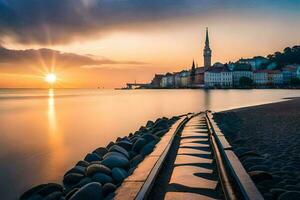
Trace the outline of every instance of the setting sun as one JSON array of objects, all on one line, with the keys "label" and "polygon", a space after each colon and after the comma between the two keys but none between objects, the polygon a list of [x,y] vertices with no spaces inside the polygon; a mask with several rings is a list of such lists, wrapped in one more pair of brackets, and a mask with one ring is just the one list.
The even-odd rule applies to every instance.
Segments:
[{"label": "setting sun", "polygon": [[51,84],[54,84],[55,83],[57,78],[55,74],[51,73],[49,75],[48,73],[45,77],[45,81]]}]

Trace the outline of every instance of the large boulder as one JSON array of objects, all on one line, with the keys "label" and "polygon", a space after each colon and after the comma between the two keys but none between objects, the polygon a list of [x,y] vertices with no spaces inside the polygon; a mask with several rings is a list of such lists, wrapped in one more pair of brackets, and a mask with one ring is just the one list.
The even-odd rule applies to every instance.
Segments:
[{"label": "large boulder", "polygon": [[70,200],[99,200],[103,199],[102,189],[102,185],[99,183],[93,182],[91,183],[90,183],[81,188],[77,191],[71,196]]},{"label": "large boulder", "polygon": [[147,134],[143,134],[142,138],[146,140],[148,144],[150,142],[151,142],[155,140],[159,140],[159,136],[158,138],[157,136],[152,134],[146,133]]},{"label": "large boulder", "polygon": [[123,182],[123,181],[128,175],[127,171],[125,171],[125,170],[121,168],[116,167],[112,169],[112,175],[113,179],[117,182],[116,183],[120,184],[119,183]]},{"label": "large boulder", "polygon": [[113,155],[106,157],[102,162],[102,164],[110,168],[111,169],[115,168],[113,167],[118,167],[126,169],[130,168],[129,167],[129,161],[126,157],[122,156],[114,155]]},{"label": "large boulder", "polygon": [[151,142],[147,144],[141,149],[140,154],[144,156],[145,156],[151,153],[155,147],[156,143],[154,140],[153,142]]},{"label": "large boulder", "polygon": [[110,142],[106,147],[108,149],[115,144],[114,142]]},{"label": "large boulder", "polygon": [[101,161],[102,159],[102,157],[101,157],[95,153],[91,153],[87,154],[85,158],[83,159],[88,162],[97,161]]},{"label": "large boulder", "polygon": [[43,200],[60,200],[61,199],[63,195],[62,192],[58,191],[54,192],[50,194],[43,198]]},{"label": "large boulder", "polygon": [[117,152],[122,154],[127,158],[129,158],[129,154],[128,154],[127,150],[122,147],[118,145],[112,145],[114,146],[110,147],[109,152]]},{"label": "large boulder", "polygon": [[92,181],[97,182],[102,184],[111,183],[113,182],[112,176],[111,178],[109,175],[102,173],[97,173],[93,175],[92,180]]},{"label": "large boulder", "polygon": [[63,191],[63,187],[61,185],[54,183],[49,183],[47,184],[42,184],[34,187],[27,191],[21,195],[20,200],[25,200],[35,196],[37,199],[39,196],[44,197],[45,197],[52,193],[57,192],[61,192]]},{"label": "large boulder", "polygon": [[106,196],[110,193],[114,192],[117,188],[117,186],[111,183],[107,183],[103,186],[102,190],[103,188],[103,196]]},{"label": "large boulder", "polygon": [[111,174],[111,169],[104,165],[100,164],[91,164],[91,165],[87,167],[86,172],[86,176],[92,177],[95,173],[99,173],[99,172],[109,175]]},{"label": "large boulder", "polygon": [[122,157],[127,158],[126,156],[121,153],[117,152],[116,152],[112,151],[114,152],[109,152],[102,158],[105,159],[111,156],[118,156]]},{"label": "large boulder", "polygon": [[71,173],[85,174],[85,172],[86,168],[81,166],[76,166],[72,168],[66,172],[64,176],[65,176],[70,173]]},{"label": "large boulder", "polygon": [[118,142],[117,145],[122,147],[128,151],[130,151],[131,150],[133,145],[132,142],[125,140]]},{"label": "large boulder", "polygon": [[65,177],[64,175],[63,182],[64,184],[68,185],[72,185],[76,184],[85,177],[85,175],[77,173],[68,173]]},{"label": "large boulder", "polygon": [[144,138],[141,138],[137,139],[138,140],[134,143],[133,147],[133,151],[140,152],[141,149],[147,144],[147,140],[144,139]]},{"label": "large boulder", "polygon": [[100,147],[96,149],[92,152],[95,153],[101,157],[103,157],[107,152],[108,154],[108,152],[107,148],[103,147]]},{"label": "large boulder", "polygon": [[144,158],[142,155],[139,154],[137,155],[131,160],[130,164],[131,168],[134,168],[138,166],[138,164],[142,162]]},{"label": "large boulder", "polygon": [[153,121],[149,120],[146,125],[147,128],[149,128],[153,127],[154,123]]},{"label": "large boulder", "polygon": [[87,167],[89,164],[89,162],[82,160],[78,162],[77,162],[76,166]]}]

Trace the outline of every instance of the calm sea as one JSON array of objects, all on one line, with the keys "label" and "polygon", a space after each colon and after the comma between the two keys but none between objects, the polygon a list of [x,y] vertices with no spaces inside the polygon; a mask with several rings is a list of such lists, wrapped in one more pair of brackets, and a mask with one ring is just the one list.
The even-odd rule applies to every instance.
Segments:
[{"label": "calm sea", "polygon": [[110,141],[114,140],[119,136],[124,136],[136,130],[148,121],[164,116],[169,117],[190,112],[196,112],[208,109],[218,111],[247,106],[279,101],[283,98],[300,96],[300,90],[129,90],[82,90],[76,89],[58,90],[0,89],[0,189],[1,199],[16,199],[25,190],[37,184],[49,182],[59,182],[66,170],[70,168],[87,153],[100,146],[104,146]]}]

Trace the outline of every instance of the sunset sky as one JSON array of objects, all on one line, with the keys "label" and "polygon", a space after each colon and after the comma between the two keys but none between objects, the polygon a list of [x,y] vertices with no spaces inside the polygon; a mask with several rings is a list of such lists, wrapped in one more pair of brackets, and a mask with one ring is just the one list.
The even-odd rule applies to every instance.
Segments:
[{"label": "sunset sky", "polygon": [[48,87],[44,80],[44,75],[50,72],[57,74],[57,87],[66,87],[94,88],[99,86],[107,88],[121,87],[127,82],[148,82],[157,73],[171,72],[189,68],[193,59],[201,66],[203,63],[202,52],[204,44],[205,27],[209,27],[211,47],[213,52],[213,62],[223,62],[234,61],[242,57],[265,56],[276,51],[282,51],[286,46],[300,45],[300,0],[248,0],[244,1],[236,0],[0,0],[0,87],[36,88]]}]

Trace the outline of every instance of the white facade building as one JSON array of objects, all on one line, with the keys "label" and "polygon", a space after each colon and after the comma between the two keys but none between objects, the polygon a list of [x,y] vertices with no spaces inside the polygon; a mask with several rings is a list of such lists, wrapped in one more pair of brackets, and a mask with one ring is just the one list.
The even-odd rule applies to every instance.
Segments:
[{"label": "white facade building", "polygon": [[254,84],[259,86],[263,85],[267,85],[268,81],[268,74],[267,70],[256,70],[255,72],[254,70],[253,76],[253,80]]},{"label": "white facade building", "polygon": [[233,71],[233,84],[236,86],[238,86],[240,82],[240,78],[245,77],[249,78],[249,79],[253,80],[253,72],[251,71]]},{"label": "white facade building", "polygon": [[209,70],[204,73],[204,79],[205,87],[223,87],[227,88],[232,87],[233,83],[233,73],[223,68],[215,68],[210,70]]}]

